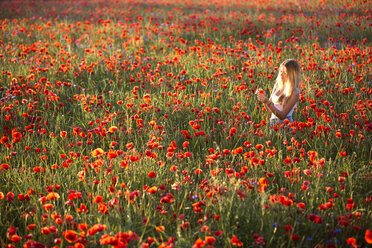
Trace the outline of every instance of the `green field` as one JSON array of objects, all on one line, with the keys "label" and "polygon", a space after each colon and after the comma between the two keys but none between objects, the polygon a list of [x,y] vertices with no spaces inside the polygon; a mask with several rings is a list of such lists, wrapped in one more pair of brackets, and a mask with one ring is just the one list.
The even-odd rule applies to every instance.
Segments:
[{"label": "green field", "polygon": [[[139,0],[49,1],[0,1],[0,247],[7,247],[145,247],[368,247],[372,242],[371,94],[372,26],[370,1],[283,0],[227,1],[161,1]],[[283,126],[269,127],[269,115],[254,93],[260,87],[269,95],[277,77],[279,65],[288,58],[296,59],[302,69],[300,99],[293,114],[292,132],[283,130]]]}]

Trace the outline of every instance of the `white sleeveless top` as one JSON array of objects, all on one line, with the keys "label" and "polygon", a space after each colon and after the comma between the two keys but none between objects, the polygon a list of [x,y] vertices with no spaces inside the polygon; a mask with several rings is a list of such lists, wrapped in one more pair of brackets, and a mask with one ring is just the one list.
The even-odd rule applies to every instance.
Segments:
[{"label": "white sleeveless top", "polygon": [[[277,94],[272,94],[271,99],[272,102],[277,109],[281,111],[283,110],[283,105],[280,104],[278,100],[279,100],[279,96],[275,95]],[[297,104],[298,103],[296,103],[289,113],[288,113],[286,117],[291,117],[294,110]],[[271,118],[272,119],[278,119],[278,117],[272,113]]]}]

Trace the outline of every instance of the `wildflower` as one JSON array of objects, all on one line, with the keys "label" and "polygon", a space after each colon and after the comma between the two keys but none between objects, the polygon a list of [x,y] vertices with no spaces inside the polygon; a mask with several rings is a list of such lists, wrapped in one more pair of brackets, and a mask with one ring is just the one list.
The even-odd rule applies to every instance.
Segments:
[{"label": "wildflower", "polygon": [[171,193],[167,193],[164,197],[163,195],[160,201],[162,203],[171,203],[175,201],[174,197]]},{"label": "wildflower", "polygon": [[8,192],[6,196],[8,202],[9,201],[13,201],[14,199],[14,193],[12,192]]},{"label": "wildflower", "polygon": [[21,237],[17,235],[13,235],[10,239],[11,242],[16,243],[20,242],[22,238],[23,237]]},{"label": "wildflower", "polygon": [[44,204],[43,207],[46,211],[49,211],[53,208],[53,204]]},{"label": "wildflower", "polygon": [[35,229],[36,228],[36,224],[31,224],[27,226],[27,230],[29,230],[30,231]]},{"label": "wildflower", "polygon": [[160,233],[161,233],[165,231],[165,227],[163,226],[158,226],[157,228],[156,226],[156,231]]},{"label": "wildflower", "polygon": [[10,169],[10,165],[5,163],[3,163],[2,165],[1,163],[1,168],[2,170],[6,170]]},{"label": "wildflower", "polygon": [[258,185],[260,185],[258,191],[259,189],[260,194],[261,193],[265,191],[268,185],[268,182],[266,178],[263,177],[259,179]]},{"label": "wildflower", "polygon": [[55,192],[52,192],[48,194],[47,197],[48,200],[56,200],[60,198],[60,195],[59,194]]},{"label": "wildflower", "polygon": [[321,221],[323,221],[321,217],[314,214],[310,214],[308,218],[309,218],[309,220],[315,223],[319,223],[319,224],[323,222]]},{"label": "wildflower", "polygon": [[106,225],[96,224],[93,226],[89,229],[88,228],[87,234],[91,236],[98,232],[104,231],[106,229]]},{"label": "wildflower", "polygon": [[64,231],[63,234],[63,235],[65,238],[69,243],[73,243],[77,240],[78,236],[76,232],[77,231],[71,230],[66,230],[68,231]]},{"label": "wildflower", "polygon": [[243,244],[234,234],[233,236],[230,240],[231,244],[235,246],[240,246],[238,247],[243,246]]},{"label": "wildflower", "polygon": [[65,131],[61,131],[60,133],[60,137],[65,138],[67,137],[67,132]]},{"label": "wildflower", "polygon": [[291,240],[295,241],[296,242],[300,240],[300,236],[298,234],[294,234],[289,236]]},{"label": "wildflower", "polygon": [[297,205],[300,209],[305,210],[305,203],[300,202],[300,203],[297,204]]},{"label": "wildflower", "polygon": [[372,233],[368,228],[365,233],[365,239],[368,244],[372,244]]},{"label": "wildflower", "polygon": [[100,240],[100,244],[103,245],[117,245],[118,243],[118,239],[115,237],[109,236],[106,234],[102,235],[102,236]]},{"label": "wildflower", "polygon": [[206,236],[205,239],[205,243],[209,245],[211,245],[217,240],[212,236]]},{"label": "wildflower", "polygon": [[198,238],[195,242],[193,246],[193,248],[200,248],[205,246],[205,241],[204,241],[200,238]]},{"label": "wildflower", "polygon": [[82,223],[78,224],[78,229],[82,231],[85,231],[89,226],[89,225],[85,223]]},{"label": "wildflower", "polygon": [[149,178],[155,178],[156,177],[156,173],[153,171],[151,171],[148,175]]},{"label": "wildflower", "polygon": [[350,237],[350,238],[347,239],[347,244],[353,247],[354,248],[359,247],[357,244],[357,242],[355,238]]},{"label": "wildflower", "polygon": [[263,149],[263,145],[261,144],[257,144],[256,147],[257,150],[259,150]]},{"label": "wildflower", "polygon": [[156,193],[158,188],[155,186],[152,187],[147,189],[147,191],[149,194],[153,194]]},{"label": "wildflower", "polygon": [[95,150],[91,152],[92,157],[94,157],[95,158],[100,156],[104,154],[104,153],[103,149],[99,148],[95,149]]},{"label": "wildflower", "polygon": [[188,147],[189,143],[190,142],[186,141],[183,143],[183,149],[186,149]]},{"label": "wildflower", "polygon": [[353,208],[356,208],[356,204],[355,204],[353,199],[351,198],[349,199],[347,199],[347,209],[350,210]]},{"label": "wildflower", "polygon": [[116,126],[111,126],[108,130],[108,132],[112,134],[113,133],[118,129]]}]

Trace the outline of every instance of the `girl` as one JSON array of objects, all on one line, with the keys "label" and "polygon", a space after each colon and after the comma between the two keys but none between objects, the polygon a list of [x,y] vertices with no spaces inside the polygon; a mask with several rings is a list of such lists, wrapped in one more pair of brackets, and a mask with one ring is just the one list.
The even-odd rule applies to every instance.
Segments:
[{"label": "girl", "polygon": [[287,119],[290,123],[293,122],[292,115],[294,109],[299,99],[299,92],[300,72],[300,68],[298,63],[294,59],[290,59],[285,61],[280,65],[279,70],[279,74],[277,78],[271,95],[269,99],[266,97],[265,93],[261,88],[256,91],[258,101],[263,102],[267,110],[272,113],[270,120],[270,125],[272,126],[278,123],[284,124],[284,120]]}]

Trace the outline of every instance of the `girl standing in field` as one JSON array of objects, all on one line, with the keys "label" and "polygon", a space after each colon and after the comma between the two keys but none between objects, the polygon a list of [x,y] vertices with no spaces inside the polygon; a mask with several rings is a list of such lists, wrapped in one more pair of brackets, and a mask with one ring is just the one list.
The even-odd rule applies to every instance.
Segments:
[{"label": "girl standing in field", "polygon": [[284,120],[288,120],[290,123],[293,122],[292,115],[293,112],[299,99],[299,93],[300,71],[300,66],[296,61],[292,59],[288,59],[281,64],[279,68],[279,74],[277,78],[271,94],[270,98],[267,98],[264,91],[262,89],[258,89],[256,92],[258,100],[264,104],[266,109],[272,114],[270,120],[270,125],[272,126],[279,123],[284,124]]}]

